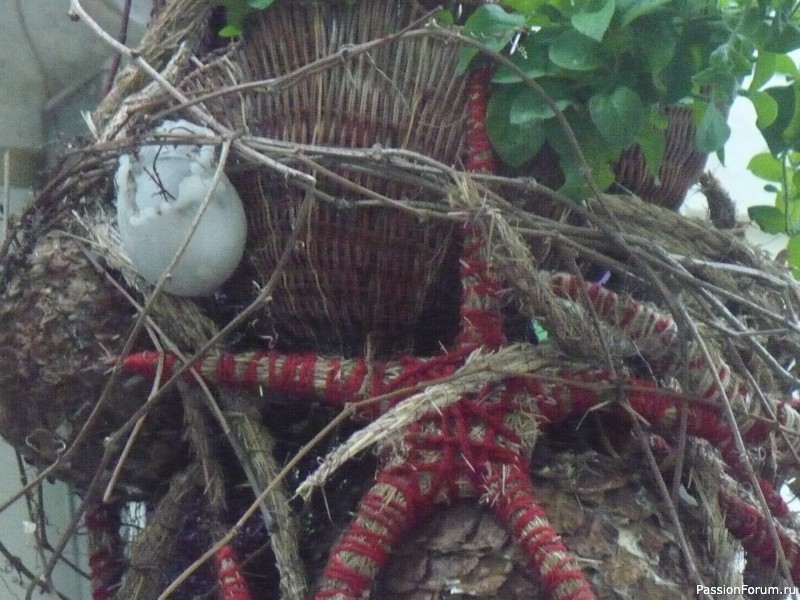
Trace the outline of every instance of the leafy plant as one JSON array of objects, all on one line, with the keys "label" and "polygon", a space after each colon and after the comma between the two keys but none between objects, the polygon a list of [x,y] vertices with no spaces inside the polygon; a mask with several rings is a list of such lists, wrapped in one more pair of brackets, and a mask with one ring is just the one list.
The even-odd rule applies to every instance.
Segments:
[{"label": "leafy plant", "polygon": [[[583,170],[555,116],[554,107],[564,114],[575,133],[596,182],[601,188],[613,183],[612,164],[627,147],[638,143],[652,173],[658,173],[664,151],[667,122],[662,107],[675,104],[692,108],[696,126],[695,147],[702,152],[716,152],[724,161],[724,146],[730,133],[724,114],[737,95],[749,98],[756,110],[759,126],[771,152],[754,157],[749,169],[769,182],[767,187],[776,194],[775,205],[751,208],[749,216],[765,230],[787,232],[792,238],[787,252],[790,263],[800,276],[800,174],[800,87],[798,70],[787,53],[800,47],[800,0],[503,0],[475,7],[459,30],[490,50],[503,53],[528,78],[535,80],[552,101],[552,105],[532,91],[530,84],[514,70],[504,66],[495,73],[487,118],[489,135],[500,158],[513,169],[530,162],[547,143],[555,152],[565,179],[561,191],[579,200],[588,193]],[[227,11],[227,24],[220,35],[239,36],[246,17],[253,11],[269,7],[276,0],[218,0]],[[465,71],[480,53],[477,47],[464,48],[459,67]],[[770,79],[778,73],[790,79],[787,85],[770,88]],[[443,25],[457,22],[453,12],[441,19]],[[741,84],[749,75],[753,79],[745,89]]]},{"label": "leafy plant", "polygon": [[[758,30],[763,40],[742,35],[743,25],[754,11],[761,15],[767,10],[755,4],[748,9],[711,0],[507,0],[503,3],[479,6],[466,21],[463,32],[478,39],[492,38],[486,45],[491,49],[506,48],[513,63],[542,87],[573,126],[595,179],[602,188],[614,180],[610,165],[630,144],[639,143],[652,172],[657,173],[664,150],[666,121],[662,106],[680,104],[693,107],[697,126],[695,145],[700,151],[721,153],[730,132],[723,113],[735,97],[739,83],[753,68],[756,52],[771,35]],[[579,198],[586,194],[581,168],[549,106],[534,93],[515,71],[503,66],[493,78],[497,88],[490,101],[488,121],[490,136],[501,159],[510,166],[520,166],[532,159],[546,142],[556,150],[566,180],[562,191]],[[478,51],[472,49],[465,51],[461,66],[465,68]]]},{"label": "leafy plant", "polygon": [[[695,147],[704,152],[716,152],[724,161],[724,145],[730,133],[724,112],[738,94],[749,99],[757,112],[757,123],[770,151],[753,157],[748,169],[768,182],[766,189],[775,193],[775,205],[751,207],[748,215],[765,231],[790,235],[785,256],[796,276],[800,279],[800,73],[787,53],[800,47],[800,4],[780,0],[548,0],[506,0],[499,5],[482,5],[466,20],[463,30],[493,50],[503,49],[519,69],[541,86],[572,125],[596,181],[603,188],[614,180],[609,164],[633,142],[640,145],[652,173],[657,173],[664,150],[665,119],[660,107],[677,104],[693,108],[696,126]],[[561,190],[579,199],[587,194],[579,162],[567,142],[551,107],[532,92],[529,85],[510,68],[501,68],[493,79],[497,88],[489,102],[488,128],[494,147],[505,163],[516,167],[532,159],[547,141],[556,151],[567,181]],[[787,77],[787,85],[769,87],[774,74]],[[478,52],[465,50],[461,65],[464,69]],[[740,86],[748,75],[753,77],[746,89]]]}]

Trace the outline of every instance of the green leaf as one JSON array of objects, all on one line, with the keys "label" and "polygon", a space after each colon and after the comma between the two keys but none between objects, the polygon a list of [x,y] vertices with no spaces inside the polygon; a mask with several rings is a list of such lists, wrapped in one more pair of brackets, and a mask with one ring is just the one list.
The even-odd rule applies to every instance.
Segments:
[{"label": "green leaf", "polygon": [[[528,77],[535,78],[552,73],[556,68],[550,61],[548,55],[548,47],[534,43],[534,35],[530,35],[523,45],[524,52],[519,52],[512,55],[511,61],[525,73]],[[503,66],[498,69],[491,82],[501,84],[516,83],[522,81],[521,77],[506,66]]]},{"label": "green leaf", "polygon": [[666,104],[675,104],[691,94],[693,86],[693,76],[697,71],[694,54],[692,53],[690,40],[683,36],[677,40],[674,53],[668,65],[658,73],[658,81],[663,83],[665,87],[662,101]]},{"label": "green leaf", "polygon": [[504,0],[502,4],[521,14],[528,14],[532,12],[542,4],[544,0]]},{"label": "green leaf", "polygon": [[747,96],[752,102],[757,114],[757,126],[761,129],[767,127],[773,123],[777,117],[778,113],[778,105],[774,98],[765,92],[758,91],[748,92]]},{"label": "green leaf", "polygon": [[795,196],[786,206],[787,210],[786,213],[788,217],[784,226],[786,227],[785,232],[790,235],[796,235],[800,234],[800,200]]},{"label": "green leaf", "polygon": [[789,148],[795,148],[800,142],[800,84],[795,81],[791,87],[794,94],[794,111],[791,119],[782,134],[782,138]]},{"label": "green leaf", "polygon": [[772,23],[770,34],[764,45],[764,50],[780,54],[785,54],[800,48],[800,28],[794,23],[788,23],[781,19],[775,18]]},{"label": "green leaf", "polygon": [[274,0],[248,0],[247,5],[254,9],[261,10],[267,8],[273,4]]},{"label": "green leaf", "polygon": [[620,26],[625,27],[638,18],[655,11],[662,6],[670,3],[673,0],[625,0],[623,1],[618,1],[619,8],[622,16]]},{"label": "green leaf", "polygon": [[239,25],[235,25],[230,23],[219,31],[218,36],[226,38],[231,38],[240,36],[242,33],[242,27]]},{"label": "green leaf", "polygon": [[[512,125],[523,125],[538,120],[544,120],[553,117],[555,113],[540,95],[526,86],[519,86],[519,91],[510,108],[509,120]],[[571,105],[575,104],[574,99],[575,95],[574,91],[567,81],[559,78],[548,78],[541,78],[538,82],[547,96],[555,103],[558,109],[562,111]]]},{"label": "green leaf", "polygon": [[252,11],[248,5],[246,0],[221,0],[221,4],[225,7],[225,12],[226,24],[218,34],[222,37],[226,37],[230,38],[239,36],[242,32],[245,20]]},{"label": "green leaf", "polygon": [[608,28],[615,10],[615,4],[614,0],[606,0],[599,10],[592,12],[581,12],[576,14],[571,17],[571,22],[574,28],[581,33],[599,42],[602,41],[604,35]]},{"label": "green leaf", "polygon": [[651,125],[662,132],[664,132],[668,129],[669,125],[669,119],[666,114],[662,111],[660,107],[656,106],[655,107],[651,107],[649,121]]},{"label": "green leaf", "polygon": [[575,31],[567,31],[554,40],[549,49],[549,57],[552,62],[562,68],[574,71],[590,71],[603,66],[604,62],[600,44],[593,40]]},{"label": "green leaf", "polygon": [[[508,44],[516,33],[518,28],[524,24],[525,16],[515,13],[507,13],[503,8],[496,4],[486,4],[480,6],[469,17],[463,27],[463,33],[480,41],[490,50],[499,51]],[[459,73],[465,72],[468,65],[478,52],[477,48],[470,47],[462,50],[457,67]]]},{"label": "green leaf", "polygon": [[787,76],[792,79],[800,77],[800,72],[792,57],[786,54],[777,54],[776,56],[775,73],[782,74]]},{"label": "green leaf", "polygon": [[638,20],[631,26],[638,55],[642,60],[646,69],[650,72],[654,85],[659,89],[665,89],[671,82],[665,81],[660,76],[660,72],[667,67],[675,54],[678,37],[675,30],[672,26],[653,16],[649,16]]},{"label": "green leaf", "polygon": [[592,121],[603,136],[615,149],[623,150],[640,134],[645,118],[645,109],[637,93],[625,85],[616,89],[610,94],[598,94],[592,97],[589,102],[589,111]]},{"label": "green leaf", "polygon": [[450,26],[455,23],[455,19],[451,11],[443,8],[444,9],[439,10],[434,14],[434,18],[437,23],[441,25],[445,25]]},{"label": "green leaf", "polygon": [[656,179],[658,184],[660,169],[666,147],[666,139],[663,129],[659,129],[650,124],[648,124],[637,138],[637,143],[643,152],[648,170]]},{"label": "green leaf", "polygon": [[753,72],[753,76],[750,84],[747,90],[756,91],[768,83],[774,75],[784,75],[792,79],[800,78],[800,73],[792,58],[785,54],[780,54],[764,51],[759,51]]},{"label": "green leaf", "polygon": [[483,37],[504,36],[515,31],[519,27],[523,25],[526,18],[522,15],[514,12],[510,13],[505,11],[502,7],[496,4],[484,4],[474,11],[467,20],[464,26],[464,33],[471,34],[477,37]]},{"label": "green leaf", "polygon": [[756,60],[752,78],[748,90],[755,91],[759,89],[771,79],[775,72],[777,55],[773,53],[760,52]]},{"label": "green leaf", "polygon": [[750,160],[746,168],[756,176],[767,181],[777,182],[781,182],[783,178],[783,167],[781,161],[768,152],[755,154]]},{"label": "green leaf", "polygon": [[[601,189],[606,189],[613,183],[615,178],[610,163],[618,156],[618,152],[612,151],[592,122],[588,114],[584,111],[569,109],[564,113],[575,132],[579,145],[583,151],[590,170],[590,174]],[[566,180],[559,190],[566,195],[576,200],[584,200],[591,192],[585,178],[584,166],[578,161],[573,148],[567,142],[559,124],[553,119],[543,122],[547,139],[558,155],[560,166]]]},{"label": "green leaf", "polygon": [[738,51],[729,43],[725,43],[714,49],[709,56],[709,66],[694,75],[692,79],[694,83],[710,91],[710,96],[715,99],[719,99],[728,104],[732,103],[734,99],[739,80],[750,71],[751,65],[744,55]]},{"label": "green leaf", "polygon": [[546,140],[539,120],[533,120],[520,124],[511,124],[511,112],[515,102],[522,96],[533,94],[526,86],[507,86],[499,89],[492,94],[487,107],[487,127],[490,140],[495,150],[503,162],[509,166],[514,167],[520,166],[535,156]]},{"label": "green leaf", "polygon": [[695,139],[695,145],[698,150],[705,153],[718,152],[722,150],[731,132],[725,118],[713,103],[707,103],[697,128]]},{"label": "green leaf", "polygon": [[[524,125],[535,121],[544,120],[552,117],[556,114],[545,101],[536,93],[533,90],[527,89],[518,95],[511,108],[509,118],[511,125]],[[565,99],[556,99],[549,94],[560,111],[574,103],[571,100]]]},{"label": "green leaf", "polygon": [[787,261],[796,279],[800,276],[800,236],[794,235],[788,241],[786,249]]},{"label": "green leaf", "polygon": [[762,205],[748,207],[748,217],[754,222],[764,231],[771,234],[785,233],[785,216],[783,212],[774,206]]},{"label": "green leaf", "polygon": [[797,110],[796,94],[794,86],[783,86],[779,87],[768,88],[763,92],[770,96],[775,102],[778,108],[778,112],[776,117],[770,125],[759,128],[767,144],[770,151],[773,155],[779,155],[785,150],[790,148],[791,144],[787,143],[784,133],[789,127],[792,122]]}]

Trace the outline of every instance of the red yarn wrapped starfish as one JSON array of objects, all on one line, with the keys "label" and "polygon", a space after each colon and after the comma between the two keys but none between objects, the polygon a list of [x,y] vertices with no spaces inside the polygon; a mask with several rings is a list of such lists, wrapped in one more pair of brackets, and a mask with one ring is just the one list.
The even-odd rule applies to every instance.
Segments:
[{"label": "red yarn wrapped starfish", "polygon": [[[688,411],[688,433],[711,441],[722,450],[734,476],[744,472],[733,441],[733,433],[712,403],[719,400],[716,387],[704,375],[705,361],[691,353],[686,362],[699,373],[695,392],[707,402],[683,406],[673,392],[656,388],[652,381],[614,380],[604,369],[559,369],[506,379],[459,398],[457,402],[416,420],[402,438],[403,455],[388,457],[346,531],[332,551],[316,599],[356,600],[364,597],[392,550],[440,503],[469,495],[488,505],[528,555],[547,593],[555,600],[587,600],[595,598],[583,574],[538,505],[529,474],[529,451],[515,425],[519,414],[532,414],[540,426],[583,414],[602,401],[596,384],[626,386],[628,403],[661,434],[677,432],[681,410]],[[480,230],[466,226],[461,266],[463,292],[459,333],[454,348],[440,356],[428,359],[407,356],[387,363],[268,352],[208,356],[193,366],[201,375],[221,385],[246,385],[317,398],[337,407],[454,373],[475,349],[497,350],[505,345],[499,297],[503,284],[491,268]],[[677,350],[676,327],[672,319],[633,301],[626,301],[599,286],[588,286],[573,276],[557,275],[550,280],[553,290],[578,302],[588,298],[601,318],[639,345],[644,356],[663,372],[669,372],[682,354]],[[490,71],[478,68],[471,76],[468,89],[470,95],[467,168],[474,171],[494,171],[494,160],[485,130],[485,93]],[[767,517],[740,500],[720,496],[726,506],[737,509],[729,526],[754,555],[767,562],[774,561],[774,548],[764,532]],[[747,387],[723,365],[719,373],[729,400],[752,414]],[[762,420],[751,419],[738,425],[749,445],[765,443],[772,428]],[[152,375],[159,358],[155,353],[141,353],[125,359],[126,369]],[[784,516],[789,510],[767,481],[759,481],[774,515]],[[790,536],[780,536],[793,573],[800,574],[800,549]],[[776,405],[783,424],[797,415],[786,403]],[[402,400],[396,398],[363,417],[372,418]],[[164,371],[167,375],[176,367],[174,356],[164,358]]]}]

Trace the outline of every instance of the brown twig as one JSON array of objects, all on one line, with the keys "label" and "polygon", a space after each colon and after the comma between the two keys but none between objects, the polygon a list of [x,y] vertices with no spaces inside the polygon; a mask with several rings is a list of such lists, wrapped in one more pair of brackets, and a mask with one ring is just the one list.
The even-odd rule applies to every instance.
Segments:
[{"label": "brown twig", "polygon": [[[120,25],[120,31],[117,39],[121,44],[125,44],[127,40],[128,28],[132,4],[132,0],[124,0],[121,12]],[[108,69],[107,77],[103,89],[103,96],[107,95],[112,88],[121,60],[122,54],[118,51],[113,55],[111,64]]]}]

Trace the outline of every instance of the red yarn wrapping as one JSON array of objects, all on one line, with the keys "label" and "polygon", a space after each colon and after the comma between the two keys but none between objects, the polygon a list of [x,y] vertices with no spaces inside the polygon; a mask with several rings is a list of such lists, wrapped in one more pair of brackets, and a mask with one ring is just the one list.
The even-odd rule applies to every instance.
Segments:
[{"label": "red yarn wrapping", "polygon": [[589,283],[574,275],[559,273],[550,277],[551,289],[556,293],[579,303],[588,298],[600,318],[612,325],[638,345],[646,358],[657,360],[665,356],[669,360],[675,360],[677,333],[677,327],[672,317],[650,308],[641,303],[631,299],[626,299],[596,283]]},{"label": "red yarn wrapping", "polygon": [[92,600],[110,600],[113,594],[112,590],[118,585],[124,569],[123,544],[119,534],[120,524],[119,507],[115,504],[103,504],[94,506],[87,510],[84,519],[88,536],[90,576]]},{"label": "red yarn wrapping", "polygon": [[491,272],[489,264],[486,259],[482,235],[480,231],[470,226],[464,226],[464,246],[461,263],[462,299],[460,313],[460,329],[456,342],[459,347],[469,346],[474,347],[482,346],[491,349],[498,349],[506,343],[499,297],[504,286]]},{"label": "red yarn wrapping", "polygon": [[[142,351],[142,352],[130,354],[123,361],[123,370],[129,373],[136,373],[144,376],[151,377],[156,375],[160,353],[153,351]],[[166,354],[163,359],[163,377],[169,377],[174,369],[177,359],[174,355]]]},{"label": "red yarn wrapping", "polygon": [[[778,559],[773,539],[765,516],[757,509],[748,503],[733,495],[720,492],[719,499],[725,514],[725,525],[735,537],[741,541],[742,545],[749,555],[755,558],[765,566],[772,568],[778,566]],[[779,523],[775,523],[779,541],[789,565],[789,571],[794,582],[800,581],[800,542],[783,527]]]},{"label": "red yarn wrapping", "polygon": [[[481,495],[488,489],[493,496],[509,496],[495,502],[495,512],[509,527],[517,540],[528,553],[533,567],[540,573],[545,587],[555,600],[589,600],[594,598],[581,572],[536,504],[529,504],[533,497],[531,482],[523,474],[529,468],[518,434],[504,422],[509,413],[519,409],[517,389],[495,391],[487,385],[475,396],[466,397],[436,413],[425,416],[410,425],[404,441],[409,451],[400,463],[381,470],[375,484],[362,501],[355,519],[333,551],[323,578],[324,584],[317,596],[318,600],[336,597],[350,600],[362,597],[392,550],[416,524],[428,516],[436,502],[449,501],[462,496],[466,484],[473,494]],[[530,527],[532,514],[544,524],[542,528]],[[503,476],[510,472],[514,474],[510,479]]]},{"label": "red yarn wrapping", "polygon": [[[457,342],[457,346],[483,346],[493,349],[501,347],[506,341],[502,327],[502,317],[498,301],[498,295],[503,286],[501,281],[491,275],[484,241],[480,232],[472,227],[464,226],[464,246],[461,259],[461,277],[463,289],[460,314],[461,324]],[[498,165],[488,135],[486,120],[488,93],[492,72],[491,67],[483,66],[472,70],[469,75],[467,85],[468,102],[467,107],[467,153],[465,163],[467,170],[474,172],[496,173]]]},{"label": "red yarn wrapping", "polygon": [[493,173],[497,172],[497,161],[489,139],[486,124],[486,116],[488,101],[488,93],[493,69],[487,66],[474,68],[469,75],[466,89],[468,94],[467,117],[467,153],[465,164],[468,171]]},{"label": "red yarn wrapping", "polygon": [[[732,430],[715,409],[706,405],[696,404],[681,408],[679,399],[659,389],[651,382],[643,380],[627,380],[626,384],[642,388],[652,388],[652,392],[629,391],[626,396],[632,408],[657,431],[664,433],[677,433],[680,425],[680,410],[687,410],[687,434],[707,440],[722,451],[722,457],[728,465],[732,475],[741,481],[748,481],[744,467],[735,449]],[[611,382],[611,377],[606,371],[586,369],[582,371],[559,370],[556,376],[566,381],[557,383],[546,382],[532,378],[526,379],[525,388],[530,395],[537,398],[538,418],[543,424],[561,421],[586,414],[592,407],[606,400],[593,390],[580,386],[581,383]],[[757,476],[757,481],[773,514],[779,518],[789,513],[789,507],[770,483],[761,476]],[[756,422],[750,429],[741,431],[742,435],[750,444],[760,444],[767,441],[771,429],[763,423]],[[577,384],[569,384],[570,379]]]},{"label": "red yarn wrapping", "polygon": [[432,498],[426,496],[419,490],[417,478],[400,473],[404,468],[400,467],[394,469],[382,470],[373,485],[361,501],[357,514],[333,549],[322,578],[323,584],[315,596],[315,600],[325,600],[331,598],[360,600],[368,590],[378,572],[385,564],[394,547],[414,528],[430,514],[433,506]]},{"label": "red yarn wrapping", "polygon": [[[731,534],[741,541],[749,556],[754,558],[766,566],[774,568],[777,564],[777,557],[772,537],[767,520],[761,512],[753,506],[728,492],[721,489],[717,497],[725,515],[725,523]],[[775,523],[778,536],[790,566],[790,573],[796,582],[800,573],[800,547],[797,540],[788,535],[779,523]],[[660,436],[651,434],[649,442],[654,452],[661,458],[668,456],[672,451],[670,444]],[[767,503],[771,502],[767,495]]]},{"label": "red yarn wrapping", "polygon": [[[314,398],[339,407],[366,397],[380,395],[411,385],[452,375],[474,348],[462,348],[434,358],[401,357],[398,361],[383,362],[358,359],[325,358],[309,354],[299,355],[259,351],[236,354],[212,354],[196,362],[193,367],[206,379],[217,384],[234,387],[256,388],[261,387],[268,391],[288,393]],[[123,362],[123,370],[154,377],[159,359],[159,352],[145,351],[128,356]],[[170,377],[177,361],[173,355],[165,355],[164,360],[163,377]]]},{"label": "red yarn wrapping", "polygon": [[[367,391],[362,389],[371,365],[374,374],[376,369],[364,359],[347,360],[341,359],[328,359],[312,354],[288,354],[272,351],[254,351],[240,354],[210,354],[194,363],[193,368],[205,378],[218,384],[235,387],[264,387],[272,391],[290,393],[324,400],[333,405],[341,405],[358,399],[359,393]],[[161,354],[151,351],[144,351],[127,356],[123,362],[123,369],[128,372],[154,377]],[[163,379],[170,377],[176,368],[177,360],[174,355],[165,355],[163,359]],[[192,374],[186,371],[186,379],[192,380]]]},{"label": "red yarn wrapping", "polygon": [[[756,481],[763,495],[771,514],[779,518],[787,516],[790,511],[788,504],[784,501],[779,492],[774,488],[772,484],[761,475],[756,473]],[[721,452],[723,459],[729,467],[732,475],[739,481],[746,482],[750,480],[743,461],[740,457],[732,439],[731,442],[722,448]]]},{"label": "red yarn wrapping", "polygon": [[251,600],[251,598],[246,581],[241,571],[235,552],[229,545],[225,545],[217,551],[214,557],[214,568],[220,585],[219,590],[219,596],[220,600]]},{"label": "red yarn wrapping", "polygon": [[[644,357],[655,362],[662,374],[671,372],[679,365],[683,357],[677,344],[678,328],[672,317],[632,299],[622,297],[598,284],[587,283],[577,276],[565,274],[556,274],[551,277],[551,286],[554,292],[576,301],[588,298],[599,316],[637,344]],[[689,355],[685,360],[685,366],[690,375],[692,389],[687,391],[708,401],[722,401],[726,397],[732,404],[748,412],[750,403],[750,392],[742,379],[734,374],[728,364],[718,356],[717,375],[722,385],[721,391],[708,366],[707,358],[696,344],[689,346]]]},{"label": "red yarn wrapping", "polygon": [[486,488],[492,492],[492,510],[502,522],[509,524],[515,538],[527,552],[545,590],[553,600],[593,600],[595,597],[576,562],[548,521],[545,513],[538,503],[532,491],[532,484],[527,474],[516,465],[507,470],[497,469],[486,480]]}]

